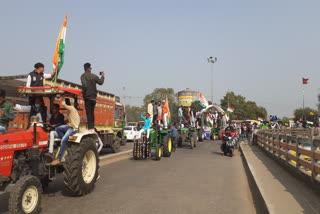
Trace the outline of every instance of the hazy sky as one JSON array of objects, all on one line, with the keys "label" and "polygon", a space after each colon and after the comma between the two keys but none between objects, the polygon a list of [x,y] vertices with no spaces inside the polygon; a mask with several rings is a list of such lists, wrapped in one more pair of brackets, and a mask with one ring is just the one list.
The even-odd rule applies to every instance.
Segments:
[{"label": "hazy sky", "polygon": [[159,87],[171,87],[178,91],[186,88],[190,88],[204,93],[210,99],[210,67],[206,60],[207,56],[216,56],[219,60],[214,66],[214,89],[215,101],[219,100],[230,89],[267,108],[269,114],[292,116],[294,108],[302,107],[302,77],[310,78],[310,84],[305,86],[306,106],[315,107],[317,103],[318,85],[320,81],[319,71],[320,65],[320,0],[270,0],[266,1],[250,0],[207,0],[181,1],[170,0],[154,1],[150,0],[86,1],[78,0],[56,1],[6,1],[2,0],[0,9],[1,41],[0,64],[1,68],[0,75],[22,74],[31,72],[35,63],[39,61],[45,63],[47,72],[51,72],[51,60],[58,32],[63,20],[65,13],[69,14],[66,43],[65,62],[60,78],[79,83],[84,62],[92,62],[93,72],[105,71],[107,78],[104,85],[100,89],[123,96],[122,87],[126,88],[125,95],[134,97],[125,101],[130,104],[141,105],[144,95]]}]

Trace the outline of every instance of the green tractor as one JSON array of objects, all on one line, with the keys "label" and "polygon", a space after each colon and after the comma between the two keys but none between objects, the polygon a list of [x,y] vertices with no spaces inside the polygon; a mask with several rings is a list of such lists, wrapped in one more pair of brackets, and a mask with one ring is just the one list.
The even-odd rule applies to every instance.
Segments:
[{"label": "green tractor", "polygon": [[178,143],[178,147],[182,147],[183,142],[190,142],[190,148],[192,149],[197,146],[199,139],[198,133],[198,129],[196,128],[190,127],[192,128],[182,128],[178,129],[178,131],[179,135],[177,145]]},{"label": "green tractor", "polygon": [[155,155],[155,160],[161,160],[162,156],[166,157],[170,157],[173,149],[173,144],[172,139],[170,135],[170,131],[168,130],[150,130],[149,138],[147,138],[147,132],[145,131],[142,135],[141,139],[137,139],[134,143],[133,152],[133,156],[134,160],[143,160],[148,158],[152,156],[152,151],[154,151]]}]

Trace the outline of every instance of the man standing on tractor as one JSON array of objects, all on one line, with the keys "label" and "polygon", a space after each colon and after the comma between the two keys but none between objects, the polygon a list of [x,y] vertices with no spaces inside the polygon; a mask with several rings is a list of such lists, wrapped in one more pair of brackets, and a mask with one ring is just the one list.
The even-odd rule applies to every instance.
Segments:
[{"label": "man standing on tractor", "polygon": [[60,163],[63,155],[65,146],[70,136],[71,136],[76,133],[79,127],[80,123],[80,117],[77,110],[74,105],[72,106],[69,98],[65,98],[65,101],[63,101],[63,105],[67,111],[66,125],[62,125],[56,128],[56,131],[58,135],[61,139],[60,150],[58,156],[58,158],[54,160],[51,164],[52,165],[56,165]]},{"label": "man standing on tractor", "polygon": [[154,112],[153,111],[154,100],[152,98],[151,102],[147,105],[147,112],[150,116],[151,119],[153,119]]},{"label": "man standing on tractor", "polygon": [[163,101],[162,109],[163,119],[164,129],[167,129],[168,127],[168,121],[169,107],[166,101],[164,99]]},{"label": "man standing on tractor", "polygon": [[34,65],[35,70],[34,70],[28,74],[26,86],[29,87],[42,87],[44,79],[50,79],[55,75],[55,71],[50,74],[46,74],[42,72],[44,72],[44,65],[41,63],[39,62]]},{"label": "man standing on tractor", "polygon": [[4,134],[6,132],[8,125],[9,121],[10,121],[14,120],[13,105],[7,101],[6,100],[6,91],[2,89],[0,89],[0,134]]},{"label": "man standing on tractor", "polygon": [[145,120],[144,121],[144,125],[140,131],[139,130],[139,134],[138,138],[140,139],[141,138],[141,134],[145,131],[147,131],[147,138],[149,138],[150,131],[152,120],[149,113],[146,113],[145,118],[141,113],[140,115],[141,119]]},{"label": "man standing on tractor", "polygon": [[104,76],[105,76],[104,72],[100,72],[101,78],[100,78],[96,75],[91,73],[92,68],[90,63],[86,63],[85,62],[84,67],[85,72],[81,75],[81,81],[83,89],[83,95],[85,103],[85,107],[86,111],[88,126],[88,131],[91,133],[95,132],[94,129],[94,124],[95,120],[94,115],[94,111],[96,103],[97,91],[96,84],[102,85],[104,82]]},{"label": "man standing on tractor", "polygon": [[47,128],[49,132],[50,130],[49,137],[49,155],[51,156],[53,153],[54,140],[58,137],[58,135],[55,129],[60,126],[65,124],[64,119],[64,115],[60,113],[59,108],[60,110],[60,108],[59,104],[53,104],[53,106],[51,110],[52,114],[50,120],[50,126]]},{"label": "man standing on tractor", "polygon": [[153,125],[156,125],[157,124],[158,114],[158,106],[157,102],[154,102],[153,107]]},{"label": "man standing on tractor", "polygon": [[162,108],[161,101],[158,101],[157,103],[158,107],[157,105],[158,111],[158,116],[157,121],[158,119],[158,125],[161,125],[162,117]]}]

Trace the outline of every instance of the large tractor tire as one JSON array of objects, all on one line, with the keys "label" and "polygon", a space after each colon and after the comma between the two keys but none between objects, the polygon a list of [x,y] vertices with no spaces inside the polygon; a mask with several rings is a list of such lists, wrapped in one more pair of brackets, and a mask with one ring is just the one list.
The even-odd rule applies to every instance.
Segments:
[{"label": "large tractor tire", "polygon": [[164,135],[163,142],[163,156],[166,157],[170,157],[171,155],[173,146],[172,139],[170,136],[166,135],[165,137]]},{"label": "large tractor tire", "polygon": [[180,135],[177,140],[177,146],[181,148],[182,146],[182,138]]},{"label": "large tractor tire", "polygon": [[139,140],[135,140],[134,142],[133,151],[133,159],[135,160],[139,160],[140,159],[139,146],[139,142],[140,144]]},{"label": "large tractor tire", "polygon": [[126,137],[122,137],[121,140],[121,146],[125,146],[127,141],[127,138]]},{"label": "large tractor tire", "polygon": [[13,189],[10,194],[9,203],[9,212],[13,214],[22,214],[28,213],[35,214],[40,213],[41,209],[41,201],[42,189],[40,180],[37,177],[29,175],[27,176],[21,177],[16,183],[13,188]]},{"label": "large tractor tire", "polygon": [[111,149],[113,153],[116,153],[120,151],[121,142],[121,138],[117,137],[116,138],[111,145]]},{"label": "large tractor tire", "polygon": [[96,146],[95,145],[95,139],[88,137],[81,140],[79,144],[74,143],[69,145],[66,156],[65,161],[63,165],[65,170],[64,173],[64,182],[73,195],[77,196],[81,196],[85,195],[89,193],[94,189],[98,176],[99,164],[99,160]]},{"label": "large tractor tire", "polygon": [[157,161],[161,160],[161,158],[163,154],[163,149],[161,145],[159,144],[157,144],[156,149],[155,156],[155,160],[159,160]]}]

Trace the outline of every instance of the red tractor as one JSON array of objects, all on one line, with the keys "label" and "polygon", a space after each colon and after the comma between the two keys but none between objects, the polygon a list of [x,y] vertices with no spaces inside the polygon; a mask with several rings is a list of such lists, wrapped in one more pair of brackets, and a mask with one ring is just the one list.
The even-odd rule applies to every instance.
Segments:
[{"label": "red tractor", "polygon": [[[101,141],[97,133],[93,133],[79,132],[70,137],[60,164],[53,166],[50,163],[53,158],[47,155],[49,138],[48,133],[43,127],[45,124],[40,125],[38,116],[33,116],[30,120],[31,124],[30,128],[24,131],[9,132],[0,136],[0,191],[10,192],[9,205],[9,211],[12,213],[39,213],[41,210],[41,199],[42,189],[47,187],[50,182],[55,179],[57,174],[63,173],[64,177],[64,182],[72,194],[76,196],[81,196],[87,194],[92,191],[98,178],[99,162],[97,147]],[[74,103],[77,103],[77,97],[81,95],[81,90],[66,88],[55,86],[46,86],[44,87],[36,87],[32,88],[24,87],[18,87],[18,91],[22,94],[32,96],[41,96],[51,101],[49,106],[65,97],[71,97]],[[58,153],[59,147],[59,140],[55,144],[55,153]]]}]

